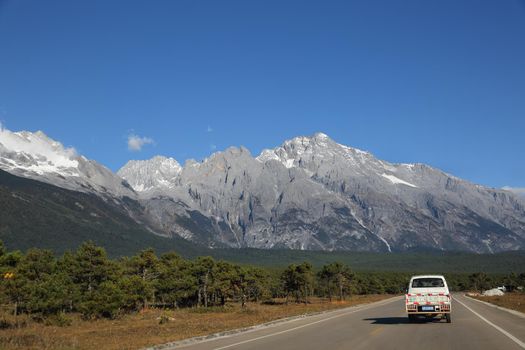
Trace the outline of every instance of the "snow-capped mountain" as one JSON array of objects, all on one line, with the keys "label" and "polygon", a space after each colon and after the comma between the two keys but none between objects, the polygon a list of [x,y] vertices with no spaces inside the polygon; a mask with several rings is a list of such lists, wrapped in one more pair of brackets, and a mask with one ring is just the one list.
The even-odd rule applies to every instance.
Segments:
[{"label": "snow-capped mountain", "polygon": [[244,147],[231,147],[221,152],[217,152],[200,162],[189,160],[182,167],[175,159],[158,156],[148,160],[130,161],[116,174],[94,161],[89,160],[40,132],[13,132],[3,129],[0,133],[0,168],[15,175],[29,178],[72,190],[94,194],[122,210],[114,211],[128,216],[145,231],[176,238],[180,237],[211,247],[242,247],[372,251],[401,251],[422,249],[485,252],[525,249],[525,200],[509,191],[493,189],[473,184],[423,164],[394,164],[377,159],[371,153],[339,144],[321,132],[309,137],[296,137],[273,149],[265,150],[255,157]]},{"label": "snow-capped mountain", "polygon": [[276,160],[280,162],[287,168],[300,167],[314,173],[318,171],[322,164],[330,163],[334,160],[342,161],[349,164],[355,172],[361,171],[361,167],[365,167],[368,169],[372,167],[381,167],[381,163],[369,153],[358,149],[345,146],[337,143],[331,139],[325,134],[321,133],[317,133],[311,137],[297,137],[291,140],[285,141],[282,146],[272,149],[264,149],[256,159],[262,162],[266,162],[272,160]]},{"label": "snow-capped mountain", "polygon": [[93,192],[121,197],[125,196],[136,197],[133,189],[124,181],[110,170],[96,162],[79,155],[73,148],[66,148],[61,143],[51,139],[41,131],[33,132],[24,131],[18,132],[12,132],[6,129],[0,128],[0,168],[15,175],[34,179],[65,188],[85,192]]},{"label": "snow-capped mountain", "polygon": [[319,132],[312,137],[298,137],[284,142],[282,146],[272,149],[263,150],[256,160],[263,162],[274,160],[280,161],[286,168],[301,168],[309,174],[323,177],[331,173],[341,178],[346,178],[356,176],[376,177],[378,182],[383,182],[387,184],[400,184],[411,187],[417,186],[396,176],[400,174],[410,177],[404,170],[413,168],[414,164],[392,164],[379,160],[368,152],[336,143],[325,134]]}]

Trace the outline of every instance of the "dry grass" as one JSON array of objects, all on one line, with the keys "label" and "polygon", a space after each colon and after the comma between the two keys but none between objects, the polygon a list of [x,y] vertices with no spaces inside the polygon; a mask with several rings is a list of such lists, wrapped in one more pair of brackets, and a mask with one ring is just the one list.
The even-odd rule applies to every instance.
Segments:
[{"label": "dry grass", "polygon": [[[0,329],[0,349],[37,349],[41,350],[54,349],[139,349],[144,347],[233,329],[246,327],[282,318],[344,307],[381,300],[390,297],[386,295],[373,295],[369,296],[355,296],[343,302],[329,302],[325,300],[315,299],[308,305],[291,303],[287,305],[279,303],[272,305],[250,303],[244,310],[238,304],[230,304],[223,308],[213,308],[209,310],[197,309],[184,309],[172,311],[165,311],[153,309],[132,315],[128,315],[116,320],[83,321],[77,316],[70,316],[72,322],[71,326],[62,327],[40,323],[19,317],[19,321],[26,324],[18,328]],[[170,320],[164,323],[158,322],[161,317]]]},{"label": "dry grass", "polygon": [[494,304],[499,306],[518,311],[525,313],[525,293],[507,293],[502,296],[484,296],[478,295],[473,297],[480,300]]}]

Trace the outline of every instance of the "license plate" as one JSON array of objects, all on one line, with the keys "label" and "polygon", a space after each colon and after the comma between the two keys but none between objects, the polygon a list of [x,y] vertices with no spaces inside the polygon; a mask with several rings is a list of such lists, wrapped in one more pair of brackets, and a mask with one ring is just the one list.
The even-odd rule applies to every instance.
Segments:
[{"label": "license plate", "polygon": [[422,311],[434,311],[434,306],[422,306]]}]

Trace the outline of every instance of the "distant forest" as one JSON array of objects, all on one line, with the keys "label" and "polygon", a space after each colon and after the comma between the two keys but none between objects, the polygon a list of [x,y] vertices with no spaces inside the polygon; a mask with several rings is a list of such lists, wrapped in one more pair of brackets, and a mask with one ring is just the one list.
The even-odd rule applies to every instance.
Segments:
[{"label": "distant forest", "polygon": [[[310,298],[344,299],[355,294],[400,294],[404,292],[412,272],[356,272],[348,265],[335,261],[316,268],[310,262],[294,263],[282,268],[266,268],[237,264],[204,256],[190,260],[172,252],[157,256],[152,249],[146,249],[134,256],[110,259],[104,249],[91,242],[85,242],[74,252],[67,252],[58,258],[52,251],[34,248],[23,253],[19,251],[8,251],[0,240],[0,303],[15,316],[22,313],[43,318],[71,313],[80,313],[85,319],[102,318],[115,318],[150,307],[171,309],[184,307],[203,308],[223,306],[227,303],[270,302],[278,298],[286,302],[308,303]],[[505,284],[512,288],[525,285],[525,273],[494,274],[478,273],[449,273],[445,275],[452,290],[481,290]]]}]

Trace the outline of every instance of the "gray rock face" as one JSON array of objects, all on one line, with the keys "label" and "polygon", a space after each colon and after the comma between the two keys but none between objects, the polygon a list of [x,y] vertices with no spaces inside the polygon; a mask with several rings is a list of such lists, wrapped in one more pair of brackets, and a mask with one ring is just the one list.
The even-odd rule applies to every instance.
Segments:
[{"label": "gray rock face", "polygon": [[[129,163],[118,173],[133,184],[144,204],[150,218],[169,235],[176,235],[211,246],[334,250],[401,251],[415,249],[464,250],[478,252],[493,252],[525,248],[525,212],[523,200],[506,191],[490,189],[467,182],[422,164],[392,164],[377,159],[369,153],[338,144],[322,133],[309,137],[297,137],[272,150],[265,150],[255,159],[246,148],[232,148],[214,154],[202,162],[188,161],[182,169],[175,162],[172,169],[155,170],[156,159],[142,163],[147,170],[137,169],[137,163]],[[134,176],[140,173],[154,176]]]}]

